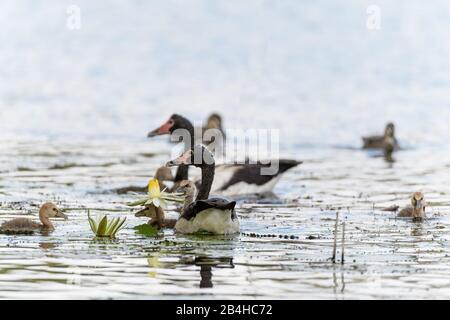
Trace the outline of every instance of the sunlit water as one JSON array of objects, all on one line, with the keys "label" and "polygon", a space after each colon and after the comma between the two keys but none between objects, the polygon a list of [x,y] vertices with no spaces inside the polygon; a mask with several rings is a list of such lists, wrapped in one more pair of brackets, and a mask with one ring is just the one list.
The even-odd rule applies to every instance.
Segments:
[{"label": "sunlit water", "polygon": [[[431,6],[418,1],[377,1],[382,11],[381,31],[367,30],[367,1],[280,1],[77,1],[82,11],[82,29],[73,31],[66,29],[66,5],[58,1],[35,2],[30,0],[2,2],[0,37],[0,119],[0,220],[23,215],[36,218],[39,204],[51,200],[67,210],[69,221],[55,221],[56,229],[51,235],[15,236],[0,235],[0,298],[196,298],[338,299],[385,298],[450,298],[450,219],[449,100],[450,6],[442,0]],[[146,132],[162,123],[174,111],[200,122],[212,111],[222,112],[227,128],[273,128],[281,130],[280,154],[305,162],[285,175],[274,190],[279,199],[269,203],[256,202],[252,197],[239,202],[237,210],[243,233],[235,237],[183,236],[166,230],[155,238],[138,235],[132,227],[146,221],[135,218],[126,203],[136,197],[107,192],[117,187],[145,184],[156,168],[169,159],[170,147],[165,139],[145,140]],[[359,150],[361,135],[380,132],[388,120],[395,120],[403,150],[394,155],[395,163],[389,163],[377,154]],[[127,216],[126,227],[114,241],[94,239],[87,222],[87,210]],[[421,190],[426,194],[428,219],[421,224],[395,218],[395,213],[379,210],[392,205],[405,206],[412,191]],[[345,225],[345,263],[341,265],[341,223],[338,234],[337,264],[331,262],[336,211]]]}]

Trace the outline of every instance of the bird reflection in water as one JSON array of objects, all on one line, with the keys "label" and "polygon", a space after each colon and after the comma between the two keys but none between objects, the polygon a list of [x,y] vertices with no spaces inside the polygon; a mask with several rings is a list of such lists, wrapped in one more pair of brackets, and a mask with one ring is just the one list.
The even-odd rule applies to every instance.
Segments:
[{"label": "bird reflection in water", "polygon": [[52,249],[56,248],[57,246],[57,244],[48,242],[40,242],[39,245],[40,248],[45,250]]},{"label": "bird reflection in water", "polygon": [[212,272],[213,268],[219,269],[228,268],[234,268],[233,258],[227,257],[221,257],[217,258],[211,257],[199,256],[194,259],[190,259],[187,261],[183,261],[187,264],[190,264],[200,266],[200,276],[201,278],[199,286],[201,288],[211,288],[214,286],[212,281],[213,273]]},{"label": "bird reflection in water", "polygon": [[201,279],[200,284],[200,288],[211,288],[213,287],[212,276],[212,266],[210,265],[201,265],[200,268],[200,273]]}]

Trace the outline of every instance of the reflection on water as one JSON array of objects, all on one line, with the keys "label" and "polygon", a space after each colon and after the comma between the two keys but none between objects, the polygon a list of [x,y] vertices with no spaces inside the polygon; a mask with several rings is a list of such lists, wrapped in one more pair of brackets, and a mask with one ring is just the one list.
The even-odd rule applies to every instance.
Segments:
[{"label": "reflection on water", "polygon": [[213,276],[212,270],[214,269],[223,268],[227,267],[234,268],[233,262],[233,258],[211,258],[199,256],[194,259],[193,264],[200,267],[200,276],[201,278],[199,288],[210,288],[214,287],[212,278]]},{"label": "reflection on water", "polygon": [[39,247],[45,250],[52,249],[56,248],[58,246],[54,243],[43,242],[39,243]]},{"label": "reflection on water", "polygon": [[[333,268],[333,285],[334,283],[333,289],[334,295],[337,296],[337,293],[344,293],[345,289],[345,279],[344,272],[341,267],[341,269],[339,273],[338,274],[336,268]],[[338,277],[339,275],[339,279]]]},{"label": "reflection on water", "polygon": [[201,288],[211,288],[213,287],[212,276],[212,266],[208,265],[201,265],[200,276],[201,276],[200,287]]}]

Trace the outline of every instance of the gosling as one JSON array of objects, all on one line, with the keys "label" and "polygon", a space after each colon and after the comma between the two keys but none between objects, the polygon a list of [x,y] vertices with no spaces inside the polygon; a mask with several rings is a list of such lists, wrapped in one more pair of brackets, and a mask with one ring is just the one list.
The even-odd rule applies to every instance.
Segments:
[{"label": "gosling", "polygon": [[[161,190],[168,189],[164,182],[171,181],[175,180],[170,169],[164,166],[159,168],[156,170],[154,177],[158,180]],[[130,192],[140,193],[144,193],[148,190],[148,186],[128,186],[130,187],[125,187],[117,189],[114,190],[118,194],[126,194]]]},{"label": "gosling", "polygon": [[55,204],[48,202],[42,205],[39,211],[39,219],[41,223],[36,222],[28,218],[16,218],[9,221],[4,222],[0,227],[0,233],[7,234],[32,234],[36,231],[54,231],[54,226],[50,220],[50,218],[60,217],[67,220],[67,216],[59,210]]},{"label": "gosling", "polygon": [[409,205],[404,208],[399,212],[398,216],[401,217],[412,217],[414,222],[415,221],[422,221],[425,217],[425,209],[426,207],[424,199],[424,195],[420,192],[415,192],[411,197],[411,205]]},{"label": "gosling", "polygon": [[397,150],[400,148],[397,140],[395,137],[395,127],[393,123],[388,123],[385,128],[384,135],[376,136],[363,137],[363,149],[383,149],[387,153],[391,153],[395,150]]},{"label": "gosling", "polygon": [[[165,215],[164,210],[159,206],[154,213],[153,209],[146,208],[140,211],[135,214],[136,217],[141,217],[146,216],[151,218],[148,223],[149,225],[160,228],[174,228],[174,227],[178,219],[165,219]],[[197,191],[195,184],[191,181],[187,180],[181,180],[177,185],[176,193],[182,193],[185,198],[183,206],[180,211],[181,212],[190,204],[193,202]]]}]

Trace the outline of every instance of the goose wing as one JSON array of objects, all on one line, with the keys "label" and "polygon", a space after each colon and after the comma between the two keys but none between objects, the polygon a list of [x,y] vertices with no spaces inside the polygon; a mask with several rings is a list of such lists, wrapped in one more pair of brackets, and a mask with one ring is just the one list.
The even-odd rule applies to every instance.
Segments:
[{"label": "goose wing", "polygon": [[219,191],[223,191],[231,186],[240,182],[244,182],[248,184],[252,184],[261,186],[267,183],[276,177],[290,169],[301,164],[301,161],[291,160],[282,160],[278,160],[278,170],[275,174],[271,175],[265,175],[261,174],[261,169],[270,167],[272,163],[264,164],[260,163],[254,164],[247,164],[228,166],[234,171],[229,180],[220,187]]},{"label": "goose wing", "polygon": [[31,220],[27,218],[18,218],[8,221],[5,222],[1,225],[0,230],[1,233],[14,234],[29,234],[33,233],[33,231],[40,228],[40,224]]},{"label": "goose wing", "polygon": [[369,136],[367,137],[362,137],[363,143],[363,148],[383,148],[384,136]]},{"label": "goose wing", "polygon": [[236,217],[234,209],[237,201],[230,201],[224,198],[218,197],[208,199],[204,200],[198,200],[192,203],[187,207],[183,213],[182,218],[189,220],[195,217],[199,213],[205,210],[213,208],[220,210],[231,210],[233,219]]}]

